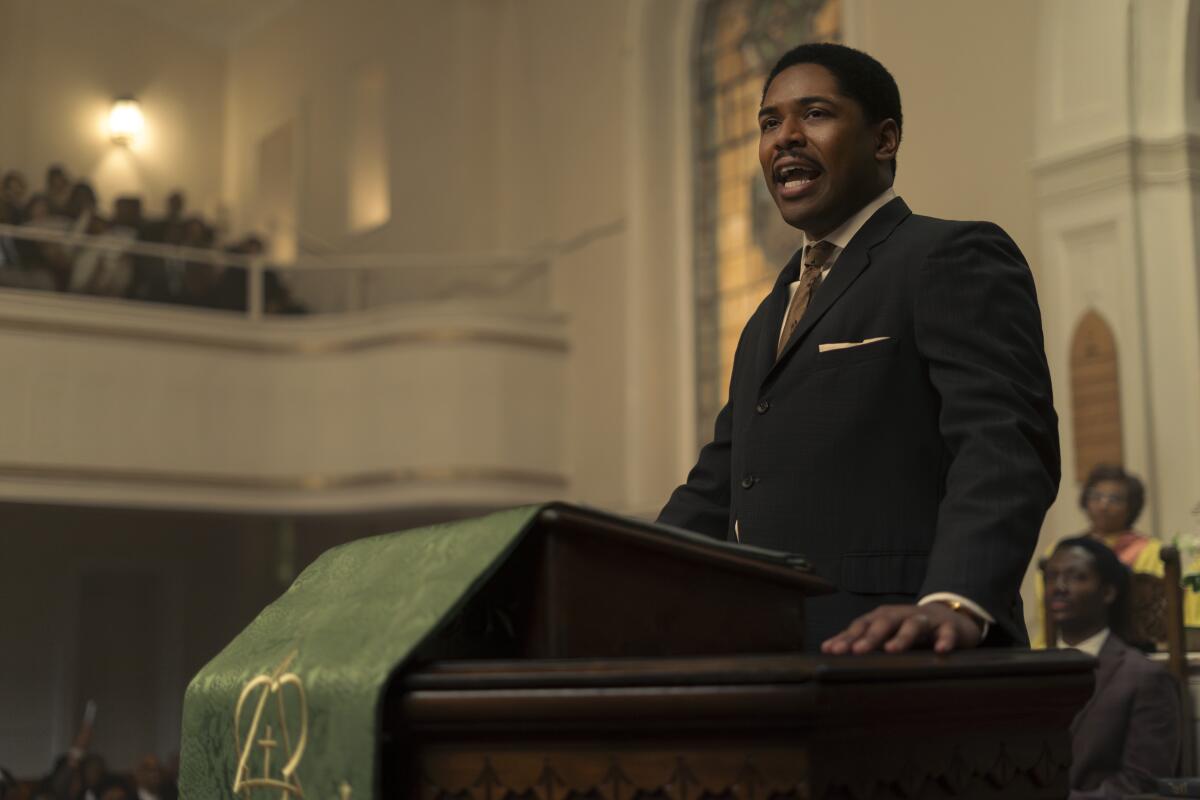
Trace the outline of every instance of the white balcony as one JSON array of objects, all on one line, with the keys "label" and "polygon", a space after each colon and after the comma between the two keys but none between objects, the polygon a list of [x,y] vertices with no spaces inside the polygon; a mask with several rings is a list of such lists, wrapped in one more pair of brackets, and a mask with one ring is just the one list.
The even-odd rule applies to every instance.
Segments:
[{"label": "white balcony", "polygon": [[564,394],[568,341],[563,317],[545,310],[545,270],[533,259],[481,259],[415,261],[358,269],[314,268],[288,278],[297,288],[325,286],[322,297],[338,296],[335,313],[272,317],[17,289],[0,291],[0,500],[285,513],[358,511],[418,507],[496,507],[562,496],[569,490],[564,461]]}]

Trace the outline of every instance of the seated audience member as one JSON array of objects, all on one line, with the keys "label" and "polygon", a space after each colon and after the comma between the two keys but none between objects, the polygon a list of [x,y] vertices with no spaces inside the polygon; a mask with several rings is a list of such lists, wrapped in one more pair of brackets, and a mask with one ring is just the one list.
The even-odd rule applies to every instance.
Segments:
[{"label": "seated audience member", "polygon": [[[23,267],[30,273],[27,288],[64,289],[69,285],[71,261],[63,246],[59,243],[30,239],[19,239],[17,244]],[[25,209],[23,225],[35,229],[61,232],[65,231],[65,221],[52,215],[47,197],[36,193],[30,200]]]},{"label": "seated audience member", "polygon": [[164,775],[163,770],[158,758],[152,754],[146,754],[138,763],[134,771],[134,778],[137,791],[137,800],[163,800]]},{"label": "seated audience member", "polygon": [[137,790],[127,779],[116,776],[108,776],[97,788],[98,800],[139,800]]},{"label": "seated audience member", "polygon": [[183,237],[185,198],[183,192],[176,190],[170,194],[167,200],[167,213],[163,218],[147,223],[144,227],[143,239],[156,243],[177,244],[181,242]]},{"label": "seated audience member", "polygon": [[113,297],[124,297],[128,293],[133,271],[133,258],[117,246],[124,242],[133,243],[137,238],[141,222],[141,210],[140,199],[133,197],[123,197],[118,199],[114,207],[114,216],[111,224],[98,217],[93,218],[87,232],[91,234],[105,236],[105,247],[94,247],[89,244],[82,245],[75,255],[70,289],[74,292]]},{"label": "seated audience member", "polygon": [[[186,305],[205,307],[213,307],[215,294],[220,277],[220,267],[212,260],[193,252],[189,256],[178,277],[177,301]],[[187,220],[184,226],[183,246],[196,250],[211,250],[215,239],[215,233],[200,218],[194,217]]]},{"label": "seated audience member", "polygon": [[47,169],[45,181],[44,193],[49,205],[51,215],[60,216],[66,216],[69,197],[71,192],[71,183],[64,168],[60,165],[53,165]]},{"label": "seated audience member", "polygon": [[[5,282],[3,273],[11,272],[15,275],[23,272],[22,265],[22,259],[16,239],[4,233],[0,233],[0,285],[13,285]],[[13,225],[18,224],[18,216],[14,211],[13,207],[0,197],[0,225]]]},{"label": "seated audience member", "polygon": [[[243,312],[247,311],[247,268],[238,266],[229,266],[224,269],[213,295],[213,306],[220,309]],[[251,235],[236,243],[225,248],[227,254],[253,257],[262,255],[264,248],[262,241],[256,236]]]},{"label": "seated audience member", "polygon": [[[248,277],[246,267],[232,266],[224,268],[212,296],[213,300],[212,307],[228,310],[244,312],[248,310]],[[280,278],[278,271],[269,269],[262,272],[262,301],[264,314],[308,314],[308,309],[292,297],[289,289]],[[228,254],[254,257],[260,256],[266,251],[262,240],[256,236],[250,235],[239,242],[226,248]]]},{"label": "seated audience member", "polygon": [[1173,677],[1128,643],[1130,573],[1111,550],[1095,538],[1084,536],[1059,541],[1045,568],[1046,585],[1050,595],[1050,612],[1059,627],[1059,647],[1073,647],[1098,658],[1093,696],[1072,722],[1072,763],[1069,774],[1070,800],[1122,797],[1152,790],[1156,778],[1174,776],[1179,764],[1182,716],[1180,693]]},{"label": "seated audience member", "polygon": [[23,175],[15,170],[9,170],[4,176],[0,184],[0,204],[6,203],[18,218],[10,224],[20,224],[19,213],[27,201],[28,185]]},{"label": "seated audience member", "polygon": [[71,750],[56,759],[49,773],[42,782],[56,800],[73,800],[81,796],[83,790],[82,761],[84,757],[84,751],[72,746]]},{"label": "seated audience member", "polygon": [[94,190],[89,183],[82,181],[75,184],[71,189],[66,208],[66,214],[73,222],[71,229],[74,234],[88,233],[90,225],[95,217],[98,204]]},{"label": "seated audience member", "polygon": [[[134,260],[133,275],[126,296],[132,299],[163,303],[183,302],[183,286],[188,264],[183,255],[172,255],[167,257],[141,256]],[[197,217],[155,231],[153,224],[146,227],[146,240],[159,244],[192,247],[206,247],[211,240],[206,240],[204,222]],[[154,238],[161,235],[166,238]]]},{"label": "seated audience member", "polygon": [[[1087,536],[1108,546],[1121,562],[1133,572],[1163,577],[1164,567],[1161,558],[1162,541],[1137,531],[1133,527],[1144,506],[1145,494],[1144,486],[1139,478],[1114,465],[1098,465],[1090,472],[1082,490],[1079,502],[1089,521],[1089,530],[1078,536]],[[1187,592],[1184,599],[1184,615],[1186,625],[1200,625],[1200,594]],[[1045,625],[1043,619],[1032,644],[1034,648],[1045,647]],[[1039,615],[1042,613],[1044,592],[1042,581],[1039,577],[1036,583]]]},{"label": "seated audience member", "polygon": [[100,800],[100,787],[108,777],[107,766],[102,756],[92,753],[84,758],[80,769],[81,789],[75,796],[76,800]]},{"label": "seated audience member", "polygon": [[292,297],[289,287],[285,284],[276,270],[266,270],[264,274],[264,313],[269,314],[297,315],[309,313],[307,307]]}]

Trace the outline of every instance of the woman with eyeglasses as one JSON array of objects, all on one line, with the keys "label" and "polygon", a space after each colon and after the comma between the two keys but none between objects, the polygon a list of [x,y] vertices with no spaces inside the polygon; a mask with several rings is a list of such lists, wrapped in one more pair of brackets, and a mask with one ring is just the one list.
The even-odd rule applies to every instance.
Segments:
[{"label": "woman with eyeglasses", "polygon": [[[1160,556],[1162,541],[1137,531],[1133,527],[1144,507],[1145,489],[1142,481],[1119,466],[1101,464],[1092,469],[1082,489],[1079,502],[1089,521],[1089,530],[1082,534],[1107,545],[1132,572],[1163,576],[1164,568]],[[1033,648],[1045,648],[1044,591],[1043,581],[1039,573],[1036,583],[1039,619],[1041,624],[1033,639]],[[1185,625],[1200,625],[1200,594],[1186,592],[1184,599]],[[1053,545],[1046,555],[1053,552]]]}]

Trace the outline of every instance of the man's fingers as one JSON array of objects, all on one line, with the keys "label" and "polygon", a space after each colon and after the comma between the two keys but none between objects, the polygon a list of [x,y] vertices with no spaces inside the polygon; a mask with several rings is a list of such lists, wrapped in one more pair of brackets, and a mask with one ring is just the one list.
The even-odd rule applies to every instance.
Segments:
[{"label": "man's fingers", "polygon": [[932,647],[936,653],[946,653],[958,649],[978,646],[978,626],[966,617],[935,602],[927,606],[882,606],[856,619],[842,632],[822,643],[821,651],[828,655],[863,654],[881,649],[886,652],[896,653],[919,647]]},{"label": "man's fingers", "polygon": [[895,653],[905,651],[911,648],[919,641],[927,639],[930,627],[930,620],[925,614],[917,613],[906,618],[892,638],[885,643],[884,648],[887,652]]},{"label": "man's fingers", "polygon": [[894,633],[900,624],[900,619],[890,614],[879,614],[871,622],[864,633],[852,645],[852,651],[859,654],[866,653],[876,649]]},{"label": "man's fingers", "polygon": [[871,615],[865,615],[854,620],[845,630],[824,642],[821,649],[823,653],[839,655],[848,652],[851,646],[867,629]]},{"label": "man's fingers", "polygon": [[953,651],[958,643],[958,632],[953,622],[948,621],[938,626],[934,647],[935,652],[942,653]]}]

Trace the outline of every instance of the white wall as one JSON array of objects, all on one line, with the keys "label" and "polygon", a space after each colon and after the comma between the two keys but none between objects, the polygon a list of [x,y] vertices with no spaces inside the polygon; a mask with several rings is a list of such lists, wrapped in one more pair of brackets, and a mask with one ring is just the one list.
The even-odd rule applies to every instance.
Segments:
[{"label": "white wall", "polygon": [[[226,57],[220,48],[199,42],[118,3],[101,3],[84,0],[0,0],[0,108],[4,108],[0,130],[0,168],[20,168],[34,187],[41,187],[46,167],[61,162],[72,175],[92,180],[105,211],[119,193],[142,194],[148,214],[160,214],[165,196],[176,187],[186,190],[192,208],[214,216],[220,200]],[[143,142],[128,149],[111,144],[106,133],[107,115],[114,97],[129,93],[139,99],[147,124]]]}]

